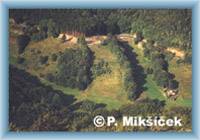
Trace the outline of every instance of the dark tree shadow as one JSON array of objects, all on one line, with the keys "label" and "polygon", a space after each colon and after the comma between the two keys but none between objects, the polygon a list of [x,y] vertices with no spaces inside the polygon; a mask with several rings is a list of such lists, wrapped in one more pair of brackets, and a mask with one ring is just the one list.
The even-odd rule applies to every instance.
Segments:
[{"label": "dark tree shadow", "polygon": [[[35,76],[34,76],[23,70],[10,65],[9,72],[9,87],[10,95],[14,94],[16,94],[12,96],[11,96],[10,100],[14,101],[21,100],[17,103],[32,103],[41,101],[43,97],[47,101],[47,100],[51,101],[54,95],[58,95],[60,97],[56,100],[59,100],[62,104],[60,105],[66,106],[71,104],[77,100],[71,95],[67,95],[62,92],[63,91],[53,89],[51,86],[43,85],[45,84],[41,83],[39,79]],[[16,95],[17,94],[19,94],[19,96]],[[51,103],[50,102],[46,102],[49,103]],[[51,99],[50,97],[51,95]]]},{"label": "dark tree shadow", "polygon": [[[80,101],[70,105],[68,108],[72,111],[80,109],[80,108],[83,103],[84,102],[88,100],[83,100],[85,101]],[[101,108],[105,108],[106,106],[106,104],[100,103],[96,104],[98,103],[90,102],[93,103],[94,103],[94,110]]]},{"label": "dark tree shadow", "polygon": [[76,101],[75,97],[71,95],[67,95],[62,92],[58,90],[54,90],[52,87],[44,85],[36,76],[32,76],[32,75],[25,71],[12,66],[10,66],[9,69],[9,122],[12,123],[16,124],[17,127],[20,127],[27,128],[42,114],[49,111],[55,111],[59,110],[63,108],[66,108],[72,104]]},{"label": "dark tree shadow", "polygon": [[119,43],[121,47],[123,47],[125,55],[126,55],[131,64],[132,71],[132,75],[134,78],[135,83],[137,84],[136,91],[136,98],[138,98],[142,92],[146,90],[146,87],[145,89],[144,85],[146,82],[146,75],[144,71],[144,68],[140,65],[139,64],[139,60],[138,62],[137,57],[138,55],[134,52],[132,47],[126,42],[122,42],[120,41]]}]

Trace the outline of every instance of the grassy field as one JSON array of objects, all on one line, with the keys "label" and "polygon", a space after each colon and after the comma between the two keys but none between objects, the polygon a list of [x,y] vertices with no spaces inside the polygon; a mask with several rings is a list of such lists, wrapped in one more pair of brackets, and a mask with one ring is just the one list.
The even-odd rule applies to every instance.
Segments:
[{"label": "grassy field", "polygon": [[117,61],[117,60],[116,56],[112,54],[109,50],[104,47],[91,46],[90,48],[94,53],[95,57],[95,61],[98,61],[102,59],[108,62],[112,72],[110,74],[106,74],[99,76],[95,79],[93,81],[85,91],[78,97],[80,100],[87,99],[94,101],[98,103],[102,103],[107,104],[107,108],[109,109],[113,109],[113,108],[117,109],[118,108],[122,105],[129,103],[131,103],[127,98],[127,94],[124,89],[122,78],[123,74],[123,67],[121,67]]},{"label": "grassy field", "polygon": [[176,59],[172,59],[174,60],[170,61],[169,70],[173,73],[174,73],[176,77],[175,78],[176,80],[180,82],[179,88],[180,94],[181,92],[181,97],[185,99],[191,99],[192,95],[192,70],[192,66],[187,64],[178,64],[176,63]]}]

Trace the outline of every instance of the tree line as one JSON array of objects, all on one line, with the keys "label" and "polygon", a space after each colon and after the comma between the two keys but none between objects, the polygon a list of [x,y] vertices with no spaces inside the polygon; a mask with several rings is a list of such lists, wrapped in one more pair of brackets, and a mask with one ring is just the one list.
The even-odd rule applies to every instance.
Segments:
[{"label": "tree line", "polygon": [[116,55],[118,63],[124,68],[124,73],[122,78],[125,89],[126,90],[128,94],[128,98],[131,100],[133,100],[137,99],[138,95],[137,94],[137,86],[138,86],[136,82],[135,81],[134,72],[132,68],[131,64],[124,52],[126,51],[124,49],[118,41],[114,36],[109,36],[108,39],[103,42],[103,44],[105,48],[110,50],[114,55]]},{"label": "tree line", "polygon": [[149,42],[144,46],[144,50],[143,52],[145,57],[149,59],[151,63],[151,66],[147,68],[147,74],[153,74],[153,79],[156,81],[157,85],[158,85],[164,88],[173,89],[177,89],[179,85],[179,82],[175,80],[175,75],[169,72],[168,69],[168,61],[165,54],[164,53],[162,48],[153,46],[153,42]]},{"label": "tree line", "polygon": [[80,32],[86,35],[94,35],[105,34],[112,33],[110,34],[127,33],[142,32],[145,38],[151,39],[158,42],[158,44],[164,47],[178,47],[182,49],[187,51],[191,51],[192,25],[191,23],[192,13],[190,9],[167,9],[163,10],[159,9],[155,10],[149,9],[10,9],[9,14],[11,18],[14,18],[17,23],[26,23],[28,27],[27,30],[31,35],[34,40],[38,40],[44,38],[48,36],[55,36],[61,32]]}]

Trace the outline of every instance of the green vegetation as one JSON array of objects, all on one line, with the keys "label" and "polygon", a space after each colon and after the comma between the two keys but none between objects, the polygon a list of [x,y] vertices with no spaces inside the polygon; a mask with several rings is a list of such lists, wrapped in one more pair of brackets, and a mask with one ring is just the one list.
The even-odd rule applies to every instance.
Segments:
[{"label": "green vegetation", "polygon": [[[137,9],[91,9],[93,10],[85,9],[28,9],[26,10],[24,9],[19,12],[17,9],[11,9],[9,14],[11,18],[14,18],[17,23],[21,23],[25,20],[34,30],[30,33],[38,36],[39,40],[45,38],[50,35],[56,35],[58,31],[63,32],[69,31],[70,32],[80,32],[88,35],[105,34],[109,33],[113,34],[124,33],[124,32],[129,33],[141,32],[145,38],[156,41],[156,42],[164,47],[177,47],[183,49],[187,51],[191,51],[191,38],[192,34],[191,29],[191,15],[192,13],[190,9],[182,9],[184,10],[177,9],[155,10],[141,9],[135,10]],[[37,25],[34,27],[30,25]],[[38,26],[40,30],[37,29]]]},{"label": "green vegetation", "polygon": [[18,57],[17,59],[17,63],[20,64],[24,63],[25,59],[22,57]]},{"label": "green vegetation", "polygon": [[106,48],[111,49],[109,50],[117,56],[118,63],[124,67],[124,70],[125,72],[123,76],[123,80],[125,89],[126,90],[128,94],[128,98],[132,100],[133,99],[135,100],[138,96],[136,92],[136,87],[137,89],[136,85],[137,86],[134,80],[133,74],[134,72],[132,68],[131,64],[128,60],[127,56],[124,54],[124,50],[123,49],[120,45],[115,38],[112,38],[112,39],[108,41],[108,46],[107,44]]},{"label": "green vegetation", "polygon": [[[174,59],[171,61],[169,61],[169,71],[170,71],[176,75],[176,78],[179,82],[179,89],[178,87],[180,97],[175,101],[167,99],[166,98],[164,95],[164,93],[161,87],[159,87],[153,79],[153,76],[151,75],[147,75],[146,80],[145,88],[148,90],[144,91],[145,95],[146,96],[152,99],[166,100],[166,108],[174,107],[177,106],[190,107],[192,106],[191,93],[192,88],[191,83],[191,67],[187,65],[183,64],[176,64],[176,60]],[[151,64],[151,61],[145,57],[144,56],[143,50],[137,47],[137,45],[133,44],[132,45],[135,51],[138,55],[137,59],[138,57],[139,62],[144,68],[148,68]]]},{"label": "green vegetation", "polygon": [[52,61],[56,61],[58,57],[55,53],[51,55],[51,57]]},{"label": "green vegetation", "polygon": [[23,35],[21,35],[17,37],[18,53],[20,54],[23,53],[30,40],[29,36]]},{"label": "green vegetation", "polygon": [[[185,9],[175,10],[171,9],[162,10],[130,9],[39,9],[10,9],[9,40],[9,59],[10,63],[9,76],[9,92],[9,124],[10,130],[17,131],[108,131],[191,131],[192,84],[192,67],[191,63],[192,59],[191,32],[191,10]],[[117,122],[121,122],[121,116],[125,115],[158,116],[171,117],[175,114],[184,120],[184,127],[124,127],[120,125],[117,127],[109,127],[95,128],[92,122],[93,117],[97,115],[110,116],[116,116]]]},{"label": "green vegetation", "polygon": [[178,87],[178,81],[174,80],[175,76],[173,74],[169,73],[168,68],[168,63],[165,56],[163,51],[158,47],[155,48],[152,43],[148,43],[144,48],[144,56],[148,58],[151,62],[151,68],[149,69],[152,69],[153,79],[156,81],[157,85],[158,85],[164,88],[173,89],[177,89]]},{"label": "green vegetation", "polygon": [[87,46],[83,46],[75,50],[73,49],[66,49],[64,53],[60,57],[58,61],[58,73],[55,78],[56,83],[60,84],[61,85],[73,88],[78,88],[82,90],[85,89],[90,84],[91,80],[91,73],[90,68],[92,64],[93,59],[92,57],[92,53],[88,47]]},{"label": "green vegetation", "polygon": [[[190,117],[191,113],[191,109],[187,108],[178,107],[167,110],[164,109],[165,103],[164,101],[154,100],[149,99],[141,100],[127,106],[123,106],[118,110],[112,110],[110,111],[105,108],[105,104],[98,104],[92,101],[87,100],[76,102],[76,98],[73,97],[75,96],[63,94],[61,91],[52,89],[52,88],[43,84],[35,77],[22,70],[20,70],[10,65],[9,73],[10,71],[10,84],[9,105],[10,103],[9,112],[10,115],[9,120],[9,127],[11,131],[89,131],[103,131],[106,129],[107,131],[130,131],[130,128],[124,128],[118,127],[114,129],[111,127],[104,127],[100,129],[95,128],[92,121],[93,117],[100,114],[105,117],[109,115],[114,115],[119,123],[122,115],[128,115],[132,116],[139,115],[143,116],[150,115],[158,115],[171,117],[172,116],[178,116],[183,120],[185,128],[177,127],[172,127],[168,129],[175,131],[186,130],[191,127],[191,121]],[[139,127],[135,127],[131,128],[131,131],[135,130],[140,131],[159,129],[161,131],[165,131],[167,128],[157,127],[149,127],[145,129]],[[19,83],[24,84],[23,88]]]},{"label": "green vegetation", "polygon": [[137,44],[141,41],[142,41],[143,37],[142,32],[136,32],[135,36],[136,34],[136,37],[134,39],[134,43]]},{"label": "green vegetation", "polygon": [[86,43],[85,37],[86,36],[82,35],[78,37],[78,39],[77,43],[81,45],[82,46],[87,46],[87,41]]},{"label": "green vegetation", "polygon": [[41,65],[46,64],[48,60],[48,56],[40,56],[39,61],[39,62]]},{"label": "green vegetation", "polygon": [[56,28],[56,26],[55,22],[51,19],[47,20],[48,19],[42,19],[38,24],[38,28],[29,29],[27,32],[29,32],[30,35],[32,40],[35,41],[39,41],[44,39],[48,37],[57,37],[59,32],[58,33],[58,28]]},{"label": "green vegetation", "polygon": [[96,64],[94,64],[91,70],[93,75],[93,79],[94,78],[103,74],[107,74],[111,73],[111,70],[109,66],[109,63],[102,59],[103,60],[101,60]]}]

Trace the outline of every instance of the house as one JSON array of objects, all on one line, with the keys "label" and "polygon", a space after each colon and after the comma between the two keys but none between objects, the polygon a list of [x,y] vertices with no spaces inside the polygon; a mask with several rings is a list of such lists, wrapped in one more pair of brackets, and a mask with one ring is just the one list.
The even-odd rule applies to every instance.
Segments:
[{"label": "house", "polygon": [[167,52],[168,51],[172,53],[176,55],[175,56],[183,59],[185,56],[185,55],[184,51],[181,50],[177,48],[167,48]]},{"label": "house", "polygon": [[60,33],[58,37],[59,39],[63,39],[61,38],[65,37],[65,41],[75,44],[76,44],[78,40],[78,36],[72,35],[74,34],[64,33]]},{"label": "house", "polygon": [[169,89],[165,90],[165,93],[167,97],[171,99],[176,100],[178,96],[178,89]]}]

